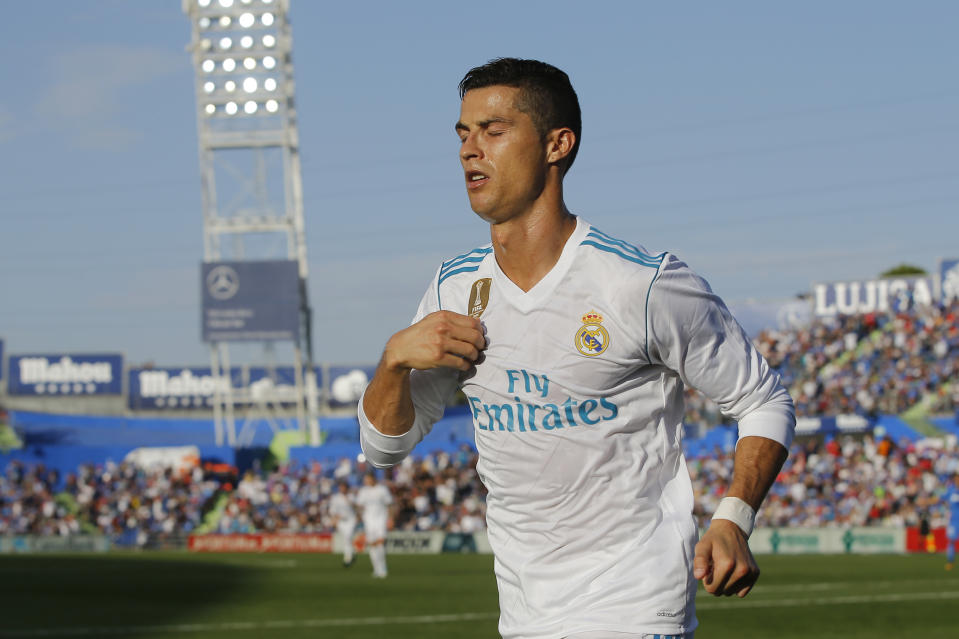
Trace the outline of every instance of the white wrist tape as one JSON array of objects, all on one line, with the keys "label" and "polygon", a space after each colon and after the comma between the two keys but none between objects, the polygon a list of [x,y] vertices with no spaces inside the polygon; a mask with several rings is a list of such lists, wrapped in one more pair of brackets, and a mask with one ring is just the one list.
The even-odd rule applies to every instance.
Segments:
[{"label": "white wrist tape", "polygon": [[725,497],[720,502],[712,518],[713,520],[718,519],[725,519],[733,522],[749,537],[753,529],[755,517],[755,512],[750,505],[741,499],[734,497]]}]

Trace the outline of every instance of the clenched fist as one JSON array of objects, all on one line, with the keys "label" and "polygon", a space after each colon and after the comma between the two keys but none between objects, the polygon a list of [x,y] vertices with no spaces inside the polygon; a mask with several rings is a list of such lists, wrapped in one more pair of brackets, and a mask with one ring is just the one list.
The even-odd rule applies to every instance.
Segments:
[{"label": "clenched fist", "polygon": [[479,357],[481,352],[487,347],[483,327],[479,319],[448,311],[437,311],[427,316],[420,321],[393,335],[387,343],[384,352],[383,363],[391,370],[430,369],[438,367],[446,367],[467,371]]}]

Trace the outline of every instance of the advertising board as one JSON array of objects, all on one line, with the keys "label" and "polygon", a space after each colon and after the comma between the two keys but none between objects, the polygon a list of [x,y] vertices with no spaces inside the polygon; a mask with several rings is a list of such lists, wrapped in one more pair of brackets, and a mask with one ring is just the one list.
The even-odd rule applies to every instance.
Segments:
[{"label": "advertising board", "polygon": [[749,540],[750,549],[757,554],[859,554],[902,553],[906,552],[906,532],[904,528],[881,527],[855,527],[851,528],[759,528],[754,530]]},{"label": "advertising board", "polygon": [[193,552],[256,553],[331,553],[333,548],[332,535],[324,533],[264,533],[262,534],[225,534],[191,535],[188,540],[188,549]]},{"label": "advertising board", "polygon": [[215,392],[226,392],[230,387],[230,377],[239,377],[239,368],[234,368],[229,376],[214,376],[209,367],[189,367],[187,368],[133,368],[129,369],[128,397],[129,407],[134,410],[179,409],[199,409],[212,407]]},{"label": "advertising board", "polygon": [[110,550],[112,545],[110,539],[104,536],[96,535],[73,535],[64,537],[56,536],[5,536],[0,536],[0,554],[9,553],[28,553],[51,552],[55,553],[70,552],[105,552]]},{"label": "advertising board", "polygon": [[917,305],[930,304],[934,299],[934,278],[929,276],[919,277],[898,277],[867,280],[825,283],[817,283],[813,285],[814,315],[818,317],[831,317],[839,315],[851,315],[875,312],[891,312],[906,311]]},{"label": "advertising board", "polygon": [[297,340],[299,335],[301,303],[300,286],[297,262],[292,260],[206,262],[201,264],[202,340],[209,342],[224,341]]},{"label": "advertising board", "polygon": [[10,355],[9,360],[8,391],[10,395],[57,396],[116,395],[122,392],[123,355],[119,354],[32,354],[28,355]]},{"label": "advertising board", "polygon": [[387,534],[385,545],[387,554],[437,554],[441,552],[446,534],[441,531],[391,531]]},{"label": "advertising board", "polygon": [[[297,398],[294,367],[290,366],[268,368],[264,367],[245,366],[231,368],[229,375],[214,376],[211,367],[144,368],[131,368],[128,372],[128,405],[133,410],[192,410],[212,408],[215,393],[230,391],[236,404],[254,404],[262,402],[284,405],[293,405]],[[322,383],[321,373],[317,367],[316,372],[318,383]]]}]

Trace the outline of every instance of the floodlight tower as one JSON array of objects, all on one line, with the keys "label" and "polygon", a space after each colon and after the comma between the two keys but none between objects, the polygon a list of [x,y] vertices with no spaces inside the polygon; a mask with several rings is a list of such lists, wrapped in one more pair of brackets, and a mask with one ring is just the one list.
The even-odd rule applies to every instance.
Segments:
[{"label": "floodlight tower", "polygon": [[[294,93],[291,31],[288,19],[289,0],[182,0],[182,8],[192,22],[192,51],[196,75],[197,115],[203,215],[204,261],[285,259],[297,261],[301,296],[300,333],[294,344],[298,426],[315,446],[319,441],[317,384],[313,362],[310,309],[307,296],[308,267],[304,225],[301,173]],[[218,438],[235,445],[234,407],[238,402],[232,390],[227,387],[214,398],[214,415]],[[213,375],[230,375],[229,345],[226,341],[210,342]]]}]

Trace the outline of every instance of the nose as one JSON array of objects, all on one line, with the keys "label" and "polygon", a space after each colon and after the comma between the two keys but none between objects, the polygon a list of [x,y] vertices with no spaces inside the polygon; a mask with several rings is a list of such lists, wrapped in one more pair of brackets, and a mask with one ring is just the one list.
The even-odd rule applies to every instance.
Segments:
[{"label": "nose", "polygon": [[470,132],[461,143],[460,156],[462,161],[466,161],[474,158],[481,157],[482,153],[476,141],[476,135]]}]

